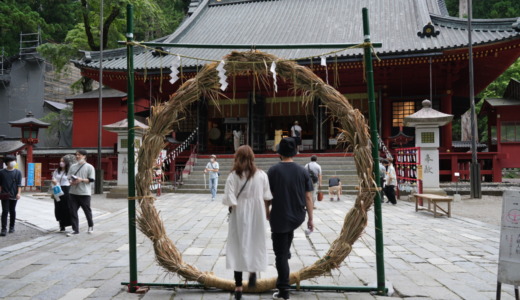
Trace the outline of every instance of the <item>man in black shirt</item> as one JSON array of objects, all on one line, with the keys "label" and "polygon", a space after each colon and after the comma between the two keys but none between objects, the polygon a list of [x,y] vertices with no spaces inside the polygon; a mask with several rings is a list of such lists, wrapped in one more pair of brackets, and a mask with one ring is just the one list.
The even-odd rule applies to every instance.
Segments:
[{"label": "man in black shirt", "polygon": [[273,247],[276,259],[276,265],[278,276],[276,285],[278,290],[272,298],[289,299],[289,277],[290,273],[288,261],[290,253],[290,246],[292,242],[294,234],[294,230],[304,222],[306,213],[308,214],[307,228],[312,231],[314,229],[313,220],[313,203],[312,198],[313,184],[308,173],[304,168],[293,161],[292,157],[296,155],[297,151],[297,146],[294,138],[283,138],[280,143],[277,151],[282,161],[269,169],[268,173],[270,188],[273,196],[272,200],[266,202],[266,208],[267,218],[270,222],[272,235]]},{"label": "man in black shirt", "polygon": [[1,227],[0,236],[6,236],[8,216],[9,214],[9,233],[15,233],[15,228],[16,212],[15,210],[17,202],[20,198],[21,194],[21,181],[22,179],[21,172],[15,168],[16,164],[16,157],[9,155],[4,158],[4,162],[8,168],[0,170],[0,192],[9,194],[6,198],[1,200],[2,206]]}]

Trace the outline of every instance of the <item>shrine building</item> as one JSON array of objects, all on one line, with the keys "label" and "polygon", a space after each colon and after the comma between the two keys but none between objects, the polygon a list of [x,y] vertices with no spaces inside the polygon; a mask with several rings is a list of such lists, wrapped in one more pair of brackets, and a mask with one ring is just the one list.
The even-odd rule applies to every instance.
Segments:
[{"label": "shrine building", "polygon": [[[394,147],[390,138],[399,135],[405,117],[419,110],[424,99],[430,99],[434,109],[459,117],[470,108],[469,98],[468,41],[467,20],[449,16],[444,0],[375,0],[355,1],[333,0],[310,1],[292,0],[260,1],[256,0],[192,0],[187,17],[174,33],[154,41],[159,43],[251,45],[254,52],[254,45],[275,44],[361,44],[364,38],[362,31],[362,7],[368,7],[372,42],[382,44],[382,48],[374,48],[374,73],[379,136],[391,152]],[[328,109],[316,98],[311,106],[302,104],[301,94],[293,92],[291,83],[278,82],[278,91],[274,90],[272,81],[264,85],[252,76],[228,77],[229,85],[217,105],[203,98],[191,106],[184,119],[172,129],[177,140],[182,141],[197,128],[198,153],[233,153],[232,131],[240,129],[244,133],[243,142],[251,145],[256,153],[271,153],[276,129],[288,133],[295,120],[303,129],[303,150],[310,153],[342,152],[335,143],[338,132],[336,123],[328,117]],[[223,49],[162,47],[158,49],[135,46],[134,62],[135,74],[135,98],[140,99],[139,116],[146,117],[153,103],[167,100],[185,80],[193,78],[208,61],[218,61],[235,49]],[[368,105],[366,84],[364,80],[363,52],[362,48],[352,48],[330,54],[340,49],[281,49],[261,50],[285,59],[295,60],[300,64],[308,67],[340,92],[368,118]],[[520,19],[499,19],[473,20],[472,31],[476,95],[520,57]],[[126,48],[103,51],[103,84],[126,94],[127,76]],[[441,164],[441,181],[452,180],[451,174],[453,167],[462,169],[467,159],[456,154],[451,123],[441,128],[440,142]],[[84,76],[97,80],[99,76],[99,52],[85,52],[85,56],[74,62]],[[500,152],[488,152],[486,157],[490,162],[482,173],[497,182],[501,177],[493,168],[500,168]],[[85,145],[84,136],[92,130],[92,126],[74,121],[73,147]],[[81,107],[74,107],[74,115],[81,115],[83,109],[97,115],[97,99],[81,99]],[[181,55],[180,79],[171,85],[169,72],[178,54]],[[113,123],[114,119],[110,112],[104,112],[103,125]],[[103,138],[103,147],[113,147],[116,138]],[[403,127],[403,134],[414,136],[414,128]],[[125,111],[126,101],[119,101],[120,110]],[[326,66],[322,65],[321,55],[326,57]],[[118,114],[116,106],[110,106]]]}]

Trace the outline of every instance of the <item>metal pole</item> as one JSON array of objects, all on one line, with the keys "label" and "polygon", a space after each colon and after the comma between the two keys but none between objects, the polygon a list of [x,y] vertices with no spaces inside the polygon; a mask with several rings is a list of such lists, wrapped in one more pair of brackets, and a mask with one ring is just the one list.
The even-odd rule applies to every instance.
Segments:
[{"label": "metal pole", "polygon": [[136,291],[138,282],[137,277],[136,234],[136,230],[135,179],[135,162],[134,145],[135,141],[134,116],[134,83],[133,46],[129,43],[133,41],[133,6],[130,4],[127,5],[127,30],[126,37],[128,42],[127,47],[127,101],[128,141],[128,209],[129,231],[129,247],[130,269],[130,282],[128,286],[129,292],[133,293]]},{"label": "metal pole", "polygon": [[[291,288],[293,290],[308,290],[306,291],[314,290],[321,291],[352,292],[373,292],[378,291],[378,287],[362,286],[322,286],[304,285],[300,285],[298,288],[296,285],[292,285]],[[182,283],[178,284],[170,283],[145,283],[139,282],[138,286],[157,287],[175,288],[196,289],[206,289],[211,288],[202,284],[193,283],[195,284]],[[128,285],[128,282],[121,282],[121,285]]]},{"label": "metal pole", "polygon": [[[372,146],[373,168],[374,177],[378,187],[380,188],[379,153],[379,148],[377,128],[376,109],[374,91],[373,64],[372,61],[372,50],[370,46],[366,45],[364,48],[364,56],[366,73],[368,97],[369,109],[369,121]],[[374,204],[375,231],[376,245],[376,258],[377,280],[377,290],[378,294],[385,295],[386,293],[385,281],[384,258],[383,229],[381,202],[381,195],[378,191],[375,195]],[[370,43],[370,31],[368,15],[368,8],[362,8],[363,20],[363,27],[364,43]]]},{"label": "metal pole", "polygon": [[[214,49],[253,49],[251,48],[260,49],[341,49],[351,47],[358,45],[353,43],[335,44],[267,44],[254,45],[240,44],[189,44],[167,43],[147,42],[143,42],[139,44],[151,47],[159,47],[182,48],[191,48]],[[381,43],[374,43],[371,45],[375,48],[383,47]],[[125,44],[125,42],[120,41],[119,44]]]},{"label": "metal pole", "polygon": [[481,185],[480,166],[477,160],[477,145],[476,141],[477,137],[477,125],[475,108],[474,89],[474,73],[473,58],[472,35],[472,0],[468,0],[468,34],[469,66],[469,88],[471,116],[471,145],[472,160],[470,170],[471,198],[482,198]]},{"label": "metal pole", "polygon": [[99,88],[98,111],[98,139],[97,160],[96,173],[95,190],[95,194],[103,194],[103,173],[101,159],[102,161],[102,153],[101,149],[102,145],[102,101],[103,93],[102,95],[103,79],[103,68],[102,64],[103,60],[103,18],[104,13],[103,8],[104,0],[101,1],[100,16],[100,56],[99,61],[100,65],[99,74]]}]

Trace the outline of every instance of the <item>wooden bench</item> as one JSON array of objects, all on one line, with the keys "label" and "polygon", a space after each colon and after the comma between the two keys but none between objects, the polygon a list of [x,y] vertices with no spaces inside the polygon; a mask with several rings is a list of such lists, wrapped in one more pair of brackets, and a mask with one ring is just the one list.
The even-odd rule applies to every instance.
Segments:
[{"label": "wooden bench", "polygon": [[[436,195],[434,194],[412,194],[415,198],[415,211],[424,210],[428,211],[433,213],[435,218],[436,217],[445,215],[451,218],[451,203],[454,199],[452,197]],[[427,208],[423,207],[419,207],[419,202],[423,199],[428,202]],[[443,202],[447,203],[447,211],[438,204]],[[442,213],[437,211],[438,208]]]}]

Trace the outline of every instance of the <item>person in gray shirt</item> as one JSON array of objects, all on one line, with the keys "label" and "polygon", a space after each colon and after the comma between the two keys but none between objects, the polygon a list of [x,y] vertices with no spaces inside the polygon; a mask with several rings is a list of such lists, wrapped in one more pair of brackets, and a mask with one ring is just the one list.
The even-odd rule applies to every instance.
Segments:
[{"label": "person in gray shirt", "polygon": [[70,192],[70,209],[73,232],[67,235],[70,236],[79,234],[79,221],[78,212],[80,206],[85,214],[88,224],[88,233],[93,233],[93,227],[94,225],[92,217],[91,202],[91,183],[95,181],[95,170],[93,166],[86,162],[87,150],[77,150],[75,155],[77,160],[77,163],[71,166],[68,173],[68,177],[71,183]]},{"label": "person in gray shirt", "polygon": [[312,194],[313,199],[314,209],[316,209],[317,195],[318,192],[321,186],[322,178],[322,171],[321,167],[317,162],[317,156],[312,154],[311,158],[311,162],[307,163],[304,168],[308,171],[310,176],[313,183],[314,190],[313,191],[313,196]]}]

